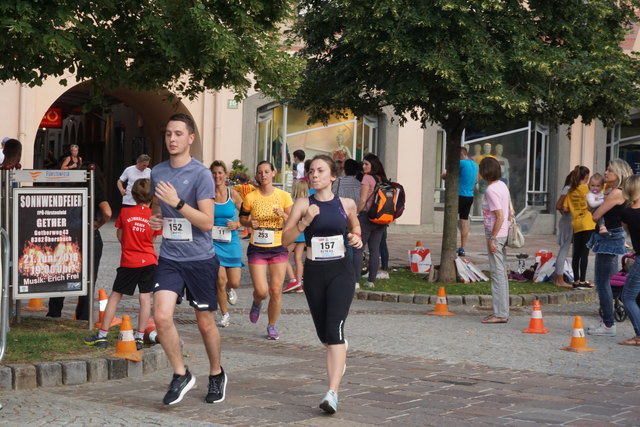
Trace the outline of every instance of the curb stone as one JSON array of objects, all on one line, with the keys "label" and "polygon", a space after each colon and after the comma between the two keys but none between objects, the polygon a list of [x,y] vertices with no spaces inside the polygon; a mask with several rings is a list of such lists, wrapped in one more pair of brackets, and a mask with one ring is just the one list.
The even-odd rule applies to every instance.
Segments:
[{"label": "curb stone", "polygon": [[159,344],[145,349],[145,356],[141,362],[132,362],[127,360],[105,356],[92,359],[74,360],[67,360],[56,362],[39,362],[31,364],[11,364],[0,366],[0,390],[21,390],[62,385],[72,385],[90,382],[97,382],[109,379],[120,379],[130,377],[140,377],[145,374],[166,368],[169,364],[167,356]]},{"label": "curb stone", "polygon": [[[510,295],[509,301],[511,307],[527,307],[533,305],[534,300],[538,299],[542,305],[562,305],[570,303],[586,302],[595,301],[596,297],[596,293],[595,289],[587,289],[585,290],[579,290],[546,294],[532,294]],[[410,303],[424,305],[435,303],[437,295],[409,294],[403,294],[387,292],[364,290],[356,290],[354,298],[358,300],[362,300],[403,303]],[[492,299],[491,295],[447,295],[448,305],[457,305],[480,306],[484,307],[492,305]]]}]

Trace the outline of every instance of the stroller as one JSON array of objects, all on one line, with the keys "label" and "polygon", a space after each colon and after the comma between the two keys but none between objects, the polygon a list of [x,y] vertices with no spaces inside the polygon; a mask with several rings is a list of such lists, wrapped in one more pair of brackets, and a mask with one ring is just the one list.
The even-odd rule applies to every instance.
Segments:
[{"label": "stroller", "polygon": [[[632,254],[627,254],[622,256],[621,260],[622,268],[619,272],[615,273],[610,279],[610,286],[611,286],[614,304],[614,317],[617,322],[622,322],[628,317],[621,299],[622,292],[627,275],[636,259],[636,256]],[[602,318],[602,310],[600,310],[600,315]],[[640,296],[638,298],[640,301]]]}]

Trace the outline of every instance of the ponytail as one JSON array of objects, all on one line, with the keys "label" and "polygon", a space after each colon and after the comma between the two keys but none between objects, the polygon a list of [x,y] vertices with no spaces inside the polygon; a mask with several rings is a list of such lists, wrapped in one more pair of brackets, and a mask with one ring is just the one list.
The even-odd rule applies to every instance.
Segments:
[{"label": "ponytail", "polygon": [[577,165],[570,174],[570,179],[569,177],[570,185],[570,190],[576,189],[584,178],[589,175],[590,171],[586,166]]}]

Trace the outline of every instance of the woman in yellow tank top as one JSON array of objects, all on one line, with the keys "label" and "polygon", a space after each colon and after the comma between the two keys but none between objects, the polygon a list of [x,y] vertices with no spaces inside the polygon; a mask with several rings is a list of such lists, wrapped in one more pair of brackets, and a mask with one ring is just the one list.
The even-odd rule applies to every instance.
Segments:
[{"label": "woman in yellow tank top", "polygon": [[[274,187],[272,182],[275,175],[275,169],[269,161],[263,161],[258,164],[256,172],[256,179],[259,185],[258,190],[247,194],[242,204],[240,215],[240,221],[243,226],[252,228],[251,238],[247,253],[249,268],[254,288],[252,305],[249,316],[252,323],[257,323],[260,314],[262,301],[269,297],[268,314],[267,339],[276,340],[280,338],[276,325],[281,309],[281,300],[282,288],[288,260],[288,250],[282,246],[282,232],[284,221],[288,218],[293,202],[289,193]],[[267,267],[269,271],[270,282],[267,279]]]}]

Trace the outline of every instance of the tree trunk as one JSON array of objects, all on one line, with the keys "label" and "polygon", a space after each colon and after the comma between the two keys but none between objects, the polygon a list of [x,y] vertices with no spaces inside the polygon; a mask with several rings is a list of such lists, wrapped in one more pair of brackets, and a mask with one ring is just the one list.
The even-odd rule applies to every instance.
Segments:
[{"label": "tree trunk", "polygon": [[458,197],[458,193],[460,150],[460,143],[464,126],[462,118],[449,119],[443,126],[447,134],[446,145],[446,158],[445,167],[447,172],[445,180],[445,201],[440,266],[438,281],[443,282],[456,282],[456,275],[455,260],[457,248]]}]

